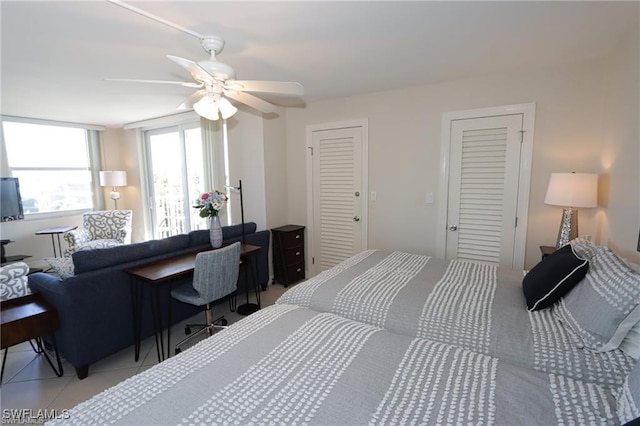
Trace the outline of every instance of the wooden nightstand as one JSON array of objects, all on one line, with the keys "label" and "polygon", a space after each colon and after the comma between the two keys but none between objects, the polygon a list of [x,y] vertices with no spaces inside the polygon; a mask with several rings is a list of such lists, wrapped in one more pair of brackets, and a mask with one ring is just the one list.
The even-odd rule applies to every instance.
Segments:
[{"label": "wooden nightstand", "polygon": [[557,250],[555,246],[540,246],[541,255],[542,259],[544,259],[548,256],[553,253]]},{"label": "wooden nightstand", "polygon": [[282,283],[287,288],[289,284],[305,279],[304,234],[305,226],[293,225],[286,225],[271,230],[273,235],[273,244],[274,282]]}]

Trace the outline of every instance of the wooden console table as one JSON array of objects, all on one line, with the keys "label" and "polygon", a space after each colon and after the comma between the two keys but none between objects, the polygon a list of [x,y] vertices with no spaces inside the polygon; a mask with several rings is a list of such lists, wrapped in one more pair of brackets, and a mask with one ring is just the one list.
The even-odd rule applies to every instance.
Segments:
[{"label": "wooden console table", "polygon": [[[141,343],[141,324],[142,296],[143,286],[151,291],[150,299],[158,359],[158,363],[165,359],[164,349],[163,324],[159,298],[160,287],[164,284],[170,284],[172,280],[193,273],[195,265],[195,258],[199,252],[213,250],[209,249],[199,250],[179,255],[159,261],[125,270],[131,277],[131,299],[133,315],[135,361],[138,361]],[[258,305],[256,310],[260,308],[260,304],[257,273],[257,261],[254,255],[260,251],[261,247],[242,243],[240,258],[251,263],[253,267],[254,288],[257,292]],[[171,322],[171,315],[170,308],[171,304],[170,287],[169,288],[169,309],[167,313],[167,346],[166,359],[171,356],[170,334]],[[247,302],[249,289],[247,285]]]}]

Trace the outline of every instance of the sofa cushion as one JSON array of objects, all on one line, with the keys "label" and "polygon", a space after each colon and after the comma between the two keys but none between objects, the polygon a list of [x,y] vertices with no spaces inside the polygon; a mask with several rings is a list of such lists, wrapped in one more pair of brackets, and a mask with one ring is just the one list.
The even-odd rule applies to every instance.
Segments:
[{"label": "sofa cushion", "polygon": [[[237,224],[239,225],[235,225],[227,226],[222,228],[223,232],[223,239],[225,240],[242,237],[242,224]],[[245,235],[256,232],[257,227],[256,223],[252,222],[245,222],[244,229]]]},{"label": "sofa cushion", "polygon": [[163,239],[125,245],[109,248],[79,251],[72,254],[76,275],[90,271],[139,260],[170,253],[190,247],[189,246],[189,235],[181,234]]},{"label": "sofa cushion", "polygon": [[[192,247],[199,247],[210,243],[209,234],[209,229],[197,230],[189,233],[190,245]],[[237,225],[227,226],[222,226],[223,238],[224,241],[241,238],[242,234],[242,224]],[[256,232],[257,226],[255,222],[245,222],[245,235],[251,234]]]}]

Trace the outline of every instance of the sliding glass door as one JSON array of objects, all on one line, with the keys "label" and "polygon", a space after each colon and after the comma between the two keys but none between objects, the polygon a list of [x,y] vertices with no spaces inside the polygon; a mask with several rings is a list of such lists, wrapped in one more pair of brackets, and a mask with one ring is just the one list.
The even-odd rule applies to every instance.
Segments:
[{"label": "sliding glass door", "polygon": [[203,155],[201,129],[197,123],[190,126],[177,126],[149,131],[145,132],[148,164],[148,173],[153,237],[157,239],[179,234],[187,233],[192,230],[206,228],[206,222],[199,217],[196,209],[192,208],[193,202],[205,190],[204,185]]}]

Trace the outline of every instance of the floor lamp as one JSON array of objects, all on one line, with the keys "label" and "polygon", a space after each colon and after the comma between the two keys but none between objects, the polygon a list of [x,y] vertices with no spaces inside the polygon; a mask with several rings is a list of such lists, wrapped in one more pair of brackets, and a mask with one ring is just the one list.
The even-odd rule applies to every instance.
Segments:
[{"label": "floor lamp", "polygon": [[[249,293],[248,280],[247,278],[249,265],[245,265],[245,284],[247,285],[245,290],[246,296],[246,303],[237,307],[238,314],[243,315],[248,315],[257,311],[260,309],[259,305],[254,303],[249,303]],[[228,188],[237,190],[239,191],[241,212],[242,243],[243,247],[246,243],[245,238],[245,225],[244,214],[243,199],[242,180],[239,180],[239,187],[234,187],[228,186]],[[255,287],[257,288],[258,284],[257,282],[254,282]],[[257,281],[258,277],[253,277]]]},{"label": "floor lamp", "polygon": [[117,209],[117,201],[120,197],[120,193],[117,191],[117,187],[122,187],[127,185],[127,177],[125,171],[100,171],[99,174],[100,185],[103,187],[112,187],[112,191],[110,193],[110,197],[114,202],[114,209],[118,210]]}]

